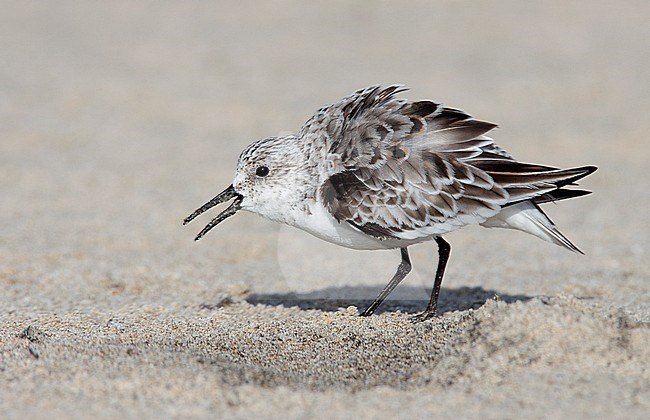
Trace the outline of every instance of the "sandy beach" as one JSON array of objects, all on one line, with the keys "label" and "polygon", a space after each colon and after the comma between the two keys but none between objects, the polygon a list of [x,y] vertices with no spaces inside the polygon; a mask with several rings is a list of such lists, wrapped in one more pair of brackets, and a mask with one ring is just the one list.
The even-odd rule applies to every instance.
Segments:
[{"label": "sandy beach", "polygon": [[[434,2],[391,3],[303,2],[212,4],[201,2],[90,2],[6,2],[0,24],[0,236],[0,418],[318,418],[645,418],[650,409],[650,142],[650,25],[650,5],[646,1],[524,4],[513,1],[482,3]],[[440,317],[414,325],[408,318],[425,307],[437,263],[435,242],[410,247],[414,271],[372,318],[357,317],[396,271],[399,251],[353,252],[242,211],[195,244],[193,238],[216,211],[182,227],[182,219],[231,183],[238,155],[249,142],[268,136],[297,131],[315,110],[367,85],[402,83],[412,88],[403,97],[435,100],[499,124],[492,136],[519,160],[562,167],[596,165],[600,170],[580,183],[594,195],[543,207],[562,231],[586,253],[578,255],[518,232],[470,227],[446,236],[453,250],[440,297]]]}]

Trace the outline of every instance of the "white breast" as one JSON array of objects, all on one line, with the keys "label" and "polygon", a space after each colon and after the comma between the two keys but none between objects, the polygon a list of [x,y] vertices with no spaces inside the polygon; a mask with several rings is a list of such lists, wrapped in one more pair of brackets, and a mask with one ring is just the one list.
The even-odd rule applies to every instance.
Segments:
[{"label": "white breast", "polygon": [[427,239],[411,240],[401,240],[397,239],[385,240],[380,240],[364,233],[345,222],[338,222],[327,210],[324,206],[317,202],[309,203],[310,214],[302,213],[294,218],[292,225],[326,241],[342,246],[354,249],[363,250],[388,249],[399,248],[420,242]]}]

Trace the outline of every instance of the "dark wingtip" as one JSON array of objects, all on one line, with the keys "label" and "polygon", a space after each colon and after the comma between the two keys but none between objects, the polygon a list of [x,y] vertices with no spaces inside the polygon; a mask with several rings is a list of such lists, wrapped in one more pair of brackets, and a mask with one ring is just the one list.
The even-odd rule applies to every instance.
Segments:
[{"label": "dark wingtip", "polygon": [[588,190],[570,189],[561,188],[536,197],[531,200],[537,204],[541,204],[551,202],[555,202],[567,199],[575,198],[591,194],[592,192]]},{"label": "dark wingtip", "polygon": [[569,173],[573,173],[573,175],[561,181],[555,184],[560,188],[564,186],[571,185],[578,185],[575,182],[590,175],[598,169],[596,166],[589,165],[587,166],[578,167],[565,170],[565,172]]},{"label": "dark wingtip", "polygon": [[599,167],[592,165],[588,165],[581,167],[575,169],[582,171],[582,173],[579,179],[583,178],[590,175],[599,169],[597,168]]}]

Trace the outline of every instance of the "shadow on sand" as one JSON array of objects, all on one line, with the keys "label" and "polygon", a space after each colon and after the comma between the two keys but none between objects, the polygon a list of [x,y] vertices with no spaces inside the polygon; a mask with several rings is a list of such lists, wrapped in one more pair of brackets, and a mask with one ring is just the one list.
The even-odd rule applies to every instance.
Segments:
[{"label": "shadow on sand", "polygon": [[[314,309],[325,311],[336,311],[341,307],[355,306],[361,310],[365,309],[379,292],[381,287],[346,287],[328,288],[307,293],[265,294],[251,294],[246,299],[247,303],[269,305],[273,306],[296,307],[306,310]],[[442,314],[446,312],[479,308],[488,300],[497,297],[502,301],[509,303],[530,300],[533,296],[503,294],[493,290],[488,290],[478,287],[463,287],[455,289],[442,288],[438,304],[438,313]],[[388,299],[377,309],[376,313],[400,311],[404,313],[417,313],[423,311],[428,301],[424,299],[415,299],[403,298],[399,296],[417,296],[422,294],[422,288],[400,286],[400,293],[397,297]]]}]

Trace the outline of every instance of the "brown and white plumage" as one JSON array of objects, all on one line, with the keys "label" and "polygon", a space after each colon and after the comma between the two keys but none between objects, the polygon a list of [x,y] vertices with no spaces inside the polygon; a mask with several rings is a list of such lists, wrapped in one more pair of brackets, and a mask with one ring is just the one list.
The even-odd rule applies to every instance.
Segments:
[{"label": "brown and white plumage", "polygon": [[542,238],[578,250],[557,231],[535,204],[583,195],[587,191],[563,189],[568,185],[592,172],[595,168],[585,167],[562,170],[552,167],[518,162],[485,135],[497,125],[475,119],[462,111],[428,101],[409,102],[394,96],[402,90],[398,85],[385,88],[374,86],[357,92],[334,105],[320,110],[303,128],[301,137],[318,139],[319,169],[321,180],[319,192],[322,203],[338,221],[349,223],[366,233],[381,239],[393,238],[415,240],[445,233],[467,224],[480,224],[488,221],[487,226],[500,226],[497,215],[503,208],[527,202],[531,205],[519,206],[526,209],[531,206],[550,232]]},{"label": "brown and white plumage", "polygon": [[240,209],[252,211],[270,219],[295,226],[336,244],[358,249],[402,248],[402,263],[391,283],[363,314],[368,316],[410,270],[407,246],[433,239],[439,244],[440,261],[432,298],[424,318],[435,314],[437,295],[450,248],[441,235],[470,224],[521,230],[580,253],[540,209],[538,204],[586,195],[588,191],[570,188],[575,182],[596,170],[593,166],[564,169],[519,162],[486,135],[497,125],[475,119],[461,110],[445,107],[429,100],[412,102],[395,96],[406,89],[395,85],[384,88],[375,86],[360,90],[336,103],[318,110],[297,135],[263,139],[252,144],[241,154],[233,185],[187,218],[186,223],[216,204],[235,197],[235,202],[200,233],[197,239],[221,221]]}]

